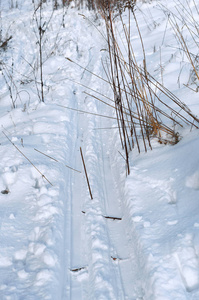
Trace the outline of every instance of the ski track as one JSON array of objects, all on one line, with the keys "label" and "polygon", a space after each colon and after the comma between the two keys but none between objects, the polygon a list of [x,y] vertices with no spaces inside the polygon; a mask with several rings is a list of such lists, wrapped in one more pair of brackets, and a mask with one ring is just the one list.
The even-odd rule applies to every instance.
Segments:
[{"label": "ski track", "polygon": [[[84,178],[84,194],[86,199],[82,201],[85,223],[82,227],[86,230],[88,245],[87,250],[89,253],[87,260],[88,265],[78,259],[80,268],[79,275],[82,278],[88,276],[88,295],[89,299],[138,299],[136,288],[137,281],[136,279],[137,275],[133,272],[135,261],[132,255],[132,243],[129,237],[125,211],[121,204],[123,196],[122,191],[117,190],[120,185],[119,181],[121,178],[114,179],[114,173],[119,171],[111,169],[110,152],[109,135],[96,130],[98,127],[111,126],[110,123],[89,115],[84,115],[79,122],[82,132],[81,146],[85,152],[85,159],[94,200],[91,200],[86,186],[86,182]],[[81,109],[97,113],[101,113],[101,109],[105,109],[95,100],[85,96],[83,108],[81,103]],[[98,63],[100,59],[95,52],[90,56],[95,58],[96,62],[89,64],[89,70],[96,74],[101,75],[101,69]],[[95,86],[96,82],[95,77],[87,74],[88,81]],[[104,84],[99,84],[98,92],[103,92]],[[104,217],[123,218],[120,220],[108,219]],[[81,218],[74,218],[78,224]],[[134,289],[132,285],[134,281],[136,283]],[[76,247],[81,248],[77,242]],[[74,231],[71,236],[76,236]],[[82,233],[84,239],[86,233]],[[81,258],[81,253],[77,256]],[[73,268],[78,266],[78,262]],[[77,223],[74,227],[78,228]],[[78,274],[76,279],[78,280]]]},{"label": "ski track", "polygon": [[[72,185],[70,211],[71,211],[71,232],[69,233],[68,225],[65,236],[69,234],[71,238],[70,253],[70,293],[70,299],[130,299],[134,300],[139,299],[137,289],[136,273],[133,271],[135,262],[132,252],[133,245],[128,232],[129,228],[126,220],[125,209],[122,204],[123,191],[119,190],[120,185],[119,180],[122,178],[115,178],[116,168],[112,170],[110,156],[111,146],[109,142],[110,135],[97,129],[98,127],[111,126],[110,121],[105,121],[90,115],[73,112],[76,116],[76,121],[77,127],[73,130],[78,132],[72,136],[76,140],[75,145],[71,154],[73,157],[73,164],[75,168],[82,171],[81,175],[75,172],[71,173],[71,181]],[[76,108],[87,111],[98,113],[102,113],[104,109],[100,103],[91,97],[87,96],[82,96],[82,88],[78,87],[71,103],[77,103]],[[99,56],[100,51],[91,45],[87,55],[87,62],[84,54],[82,65],[88,67],[90,71],[102,77],[102,69],[100,65],[100,61],[103,55]],[[103,93],[104,83],[97,80],[95,76],[82,70],[80,77],[84,85],[98,86],[97,90]],[[90,199],[79,150],[81,145],[84,157],[92,192],[93,196],[93,200]],[[122,220],[107,219],[106,217],[121,218]],[[103,42],[99,40],[99,45]]]}]

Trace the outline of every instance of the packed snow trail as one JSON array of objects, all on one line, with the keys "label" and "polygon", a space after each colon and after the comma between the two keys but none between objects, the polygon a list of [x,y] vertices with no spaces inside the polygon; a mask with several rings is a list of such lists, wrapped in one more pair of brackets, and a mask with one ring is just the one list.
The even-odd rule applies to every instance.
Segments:
[{"label": "packed snow trail", "polygon": [[[81,147],[85,156],[85,162],[92,191],[93,197],[92,201],[90,197],[85,177],[75,173],[71,173],[74,181],[71,181],[73,186],[73,190],[71,198],[71,215],[72,219],[71,238],[72,243],[71,248],[71,286],[70,299],[124,299],[127,297],[130,299],[137,299],[136,294],[136,285],[133,289],[132,283],[136,281],[137,274],[133,274],[132,249],[126,230],[123,211],[121,204],[121,199],[122,195],[118,190],[120,183],[114,180],[114,172],[117,170],[111,170],[111,163],[109,159],[110,146],[108,141],[110,137],[108,134],[104,134],[97,129],[105,125],[112,126],[109,122],[103,121],[98,117],[88,114],[79,114],[75,111],[72,113],[77,116],[78,133],[74,158],[74,164],[76,169],[80,169],[84,175],[84,170],[82,164],[79,149]],[[105,109],[98,101],[91,97],[87,96],[82,97],[80,91],[75,92],[76,101],[80,110],[102,114]],[[96,47],[90,48],[88,57],[89,61],[84,63],[92,73],[103,76],[102,72],[100,52]],[[98,92],[102,93],[105,85],[89,73],[79,70],[84,85],[95,86]],[[103,41],[97,43],[99,46]]]}]

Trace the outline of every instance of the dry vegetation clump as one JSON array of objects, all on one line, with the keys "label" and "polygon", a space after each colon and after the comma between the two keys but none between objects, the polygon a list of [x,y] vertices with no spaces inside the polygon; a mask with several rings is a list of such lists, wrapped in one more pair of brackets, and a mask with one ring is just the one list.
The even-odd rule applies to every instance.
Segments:
[{"label": "dry vegetation clump", "polygon": [[[114,7],[105,0],[105,5],[100,7],[100,11],[105,21],[106,26],[109,61],[109,68],[105,71],[114,96],[114,105],[116,113],[120,137],[122,146],[125,152],[125,157],[128,175],[130,173],[129,162],[129,153],[135,145],[140,153],[142,146],[147,153],[148,148],[152,149],[151,138],[156,137],[160,143],[168,144],[166,143],[174,144],[179,141],[179,135],[175,130],[176,126],[183,127],[183,124],[188,124],[197,128],[199,120],[190,110],[185,104],[159,82],[148,72],[144,45],[141,34],[135,11],[135,1],[127,1],[120,6],[120,11],[115,13]],[[131,37],[132,31],[139,35],[143,56],[143,65],[138,65],[131,41]],[[115,18],[119,19],[123,29],[123,34],[124,38],[119,37],[115,23]],[[121,11],[128,9],[128,24],[125,24]],[[180,30],[177,30],[179,38],[183,41],[180,34]]]}]

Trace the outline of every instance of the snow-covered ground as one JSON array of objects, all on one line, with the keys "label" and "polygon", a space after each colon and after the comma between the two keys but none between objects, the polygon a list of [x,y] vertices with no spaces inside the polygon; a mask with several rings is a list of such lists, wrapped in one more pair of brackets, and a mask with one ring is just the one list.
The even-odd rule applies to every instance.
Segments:
[{"label": "snow-covered ground", "polygon": [[[199,213],[198,209],[199,193],[199,130],[187,126],[177,128],[182,138],[176,145],[162,145],[154,138],[152,142],[153,151],[138,153],[135,148],[130,154],[130,175],[126,177],[124,154],[120,142],[114,110],[87,94],[92,94],[104,101],[109,101],[101,95],[113,98],[109,85],[98,77],[107,78],[102,64],[107,58],[104,20],[94,12],[72,8],[55,10],[52,16],[52,6],[48,3],[43,5],[42,20],[48,27],[43,36],[43,57],[44,103],[40,101],[40,78],[38,34],[32,1],[18,1],[18,8],[9,9],[9,1],[1,0],[2,36],[3,41],[12,36],[4,50],[1,46],[0,99],[0,173],[0,300],[35,299],[68,300],[93,299],[170,300],[199,300]],[[190,62],[178,43],[168,18],[168,10],[174,12],[180,25],[182,17],[177,9],[184,10],[184,17],[190,16],[186,9],[187,1],[165,1],[138,2],[135,10],[145,48],[147,67],[150,73],[186,104],[195,115],[199,115],[197,84]],[[143,57],[138,31],[132,31],[132,43],[138,64],[142,64]],[[185,25],[182,30],[191,53],[198,56],[198,49]],[[81,146],[93,197],[90,197],[80,151]],[[197,24],[199,17],[194,1],[189,0],[191,12]],[[118,32],[123,35],[121,23],[116,17],[115,22]],[[99,117],[95,114],[110,116],[114,118]],[[128,13],[124,12],[122,17],[126,20]],[[197,43],[199,36],[194,36]]]}]

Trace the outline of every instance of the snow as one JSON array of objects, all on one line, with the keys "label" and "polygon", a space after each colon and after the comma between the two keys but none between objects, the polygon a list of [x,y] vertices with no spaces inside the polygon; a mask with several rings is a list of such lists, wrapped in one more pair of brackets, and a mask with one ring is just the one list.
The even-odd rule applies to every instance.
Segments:
[{"label": "snow", "polygon": [[[60,8],[52,13],[52,5],[43,4],[43,21],[52,17],[43,38],[43,52],[44,104],[40,100],[40,78],[37,28],[33,13],[33,7],[28,0],[18,1],[18,8],[9,9],[10,1],[1,0],[2,38],[12,37],[6,50],[1,50],[0,85],[1,89],[0,122],[1,129],[0,142],[0,300],[41,299],[59,300],[63,299],[148,300],[199,300],[199,217],[198,211],[199,191],[199,131],[185,124],[183,128],[176,127],[181,137],[177,145],[159,144],[156,138],[152,139],[152,151],[138,153],[136,147],[130,154],[130,175],[126,177],[125,162],[113,109],[88,94],[107,102],[114,97],[107,82],[99,78],[107,78],[102,63],[106,64],[108,55],[105,34],[105,25],[102,17],[91,11],[70,7],[66,9]],[[168,17],[168,9],[176,14],[178,2],[160,1],[136,1],[136,15],[145,47],[147,67],[151,74],[190,108],[195,115],[199,115],[198,95],[195,91],[198,85],[188,58],[181,50]],[[131,39],[138,65],[142,65],[143,57],[138,32],[133,30]],[[198,56],[198,50],[188,30],[179,17],[187,43],[194,54]],[[125,51],[121,39],[124,34],[119,18],[114,18],[121,47]],[[81,146],[93,198],[91,200],[80,152]],[[192,0],[189,6],[193,8],[194,19],[198,21],[198,15]],[[123,17],[127,24],[128,12],[124,12]],[[186,5],[187,1],[181,1],[180,5]],[[95,114],[113,117],[104,118]],[[162,100],[167,98],[161,94]],[[186,9],[183,16],[187,17]]]}]

